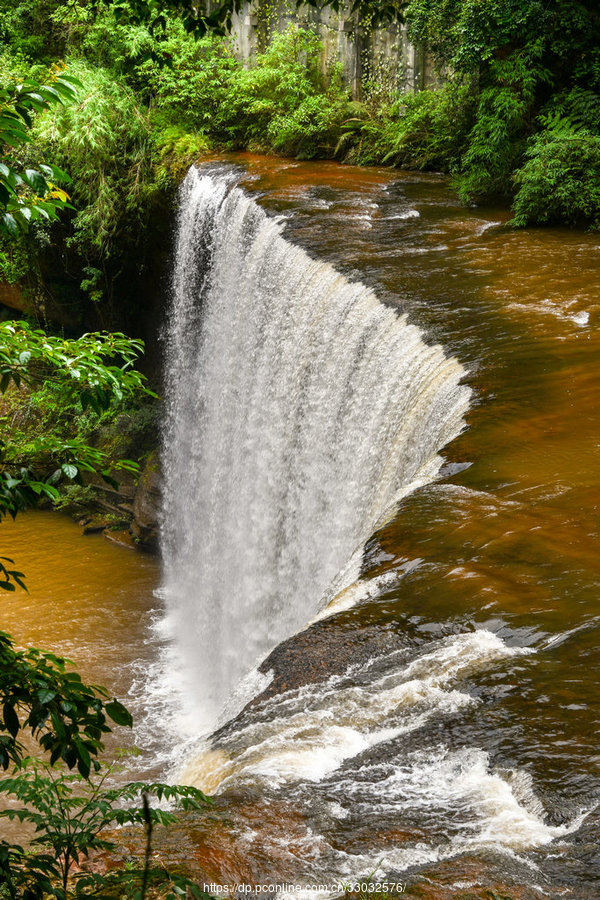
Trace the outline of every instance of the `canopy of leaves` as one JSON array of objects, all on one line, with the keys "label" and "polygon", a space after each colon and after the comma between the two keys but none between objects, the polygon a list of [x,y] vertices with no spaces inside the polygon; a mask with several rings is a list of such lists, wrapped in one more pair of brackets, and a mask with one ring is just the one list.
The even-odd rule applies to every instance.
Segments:
[{"label": "canopy of leaves", "polygon": [[40,163],[37,168],[24,167],[19,157],[19,149],[31,140],[30,131],[35,113],[43,112],[53,106],[72,102],[77,95],[79,84],[76,78],[62,73],[56,73],[49,84],[42,84],[30,78],[24,81],[10,80],[0,83],[0,147],[4,147],[4,153],[0,161],[0,231],[14,236],[21,230],[27,230],[31,223],[40,220],[50,221],[57,218],[60,210],[68,206],[68,196],[58,183],[70,181],[68,175],[53,163]]}]

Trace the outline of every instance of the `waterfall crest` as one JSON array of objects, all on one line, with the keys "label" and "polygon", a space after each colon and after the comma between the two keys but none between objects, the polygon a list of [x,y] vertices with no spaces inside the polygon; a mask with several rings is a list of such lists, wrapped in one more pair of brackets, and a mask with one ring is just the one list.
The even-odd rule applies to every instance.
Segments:
[{"label": "waterfall crest", "polygon": [[303,626],[315,614],[326,589],[392,504],[413,486],[432,480],[440,469],[439,450],[461,431],[469,397],[460,364],[423,340],[422,333],[359,282],[351,282],[330,265],[314,259],[281,236],[282,225],[234,185],[231,173],[203,173],[194,167],[182,185],[171,313],[167,341],[167,424],[164,437],[165,493],[162,541],[165,564],[165,593],[189,676],[210,724],[234,686],[273,646]]}]

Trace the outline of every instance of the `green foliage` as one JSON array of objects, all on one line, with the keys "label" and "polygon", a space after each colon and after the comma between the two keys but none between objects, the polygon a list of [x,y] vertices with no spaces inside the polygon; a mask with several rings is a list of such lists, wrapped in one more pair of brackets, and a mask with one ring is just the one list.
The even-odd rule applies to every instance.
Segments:
[{"label": "green foliage", "polygon": [[[592,184],[595,174],[595,138],[600,132],[600,18],[595,0],[493,0],[486,3],[469,0],[409,0],[406,13],[411,37],[432,51],[441,67],[449,67],[455,76],[471,75],[476,108],[472,126],[463,138],[458,166],[454,166],[457,187],[464,200],[470,201],[495,194],[512,195],[518,187],[514,223],[562,221],[595,224],[598,218],[596,192],[577,200],[567,211],[579,188]],[[561,139],[544,126],[544,116],[555,113],[568,120],[575,129],[585,129],[588,135]],[[440,168],[453,171],[449,160],[442,158]],[[548,190],[547,208],[542,196]]]},{"label": "green foliage", "polygon": [[40,60],[47,64],[64,55],[65,41],[59,30],[52,27],[52,14],[56,8],[62,5],[62,0],[21,0],[17,3],[12,0],[0,0],[0,43],[10,44],[17,49],[19,53],[28,58]]},{"label": "green foliage", "polygon": [[474,115],[473,91],[470,81],[451,80],[437,91],[424,91],[403,95],[391,108],[383,110],[379,115],[364,122],[361,128],[361,142],[350,158],[360,162],[392,164],[408,168],[433,169],[445,168],[454,172],[459,164],[461,150],[472,123]]},{"label": "green foliage", "polygon": [[[41,329],[35,329],[24,322],[0,322],[0,391],[5,391],[11,381],[18,387],[38,381],[51,382],[59,386],[62,398],[66,401],[76,393],[84,410],[88,405],[98,412],[107,408],[113,399],[121,400],[124,395],[132,395],[144,388],[145,377],[132,367],[143,349],[143,342],[118,333],[104,333],[86,334],[76,339],[68,339],[49,335]],[[107,361],[119,359],[119,363],[111,364]]]},{"label": "green foliage", "polygon": [[[124,18],[131,24],[144,23],[153,31],[159,30],[165,26],[167,13],[179,18],[187,31],[201,37],[208,32],[222,34],[231,29],[233,13],[241,13],[245,0],[221,0],[215,3],[208,0],[159,0],[130,0],[126,3],[116,0],[105,0],[105,2],[116,7]],[[375,24],[381,23],[386,24],[401,19],[406,0],[326,0],[305,0],[306,5],[318,9],[328,5],[336,12],[344,11],[349,17],[357,14]]]},{"label": "green foliage", "polygon": [[209,141],[237,148],[261,148],[298,156],[332,155],[346,111],[348,97],[340,82],[339,73],[333,72],[325,79],[319,69],[320,41],[313,32],[295,27],[275,36],[265,52],[258,55],[253,65],[246,70],[236,61],[226,43],[212,34],[192,43],[180,23],[168,22],[162,41],[154,43],[151,54],[132,66],[128,79],[154,98],[153,123],[158,133],[156,141],[163,159],[177,172],[210,146]]},{"label": "green foliage", "polygon": [[128,77],[143,93],[154,98],[154,119],[158,126],[165,123],[193,133],[206,132],[217,138],[227,139],[227,132],[223,128],[232,100],[230,96],[235,77],[242,70],[225,41],[210,34],[196,41],[190,39],[179,22],[170,22],[161,41],[153,41],[150,54],[136,61]]},{"label": "green foliage", "polygon": [[301,159],[332,156],[339,140],[340,128],[347,115],[347,98],[335,98],[322,93],[308,96],[294,109],[289,112],[276,115],[270,121],[266,131],[266,137],[270,148],[285,155],[293,155]]},{"label": "green foliage", "polygon": [[[24,746],[19,736],[25,731],[30,733],[53,763],[61,759],[71,768],[76,766],[84,777],[88,776],[92,766],[96,767],[94,759],[103,748],[102,737],[109,732],[108,717],[118,724],[131,726],[131,716],[117,700],[108,700],[108,693],[98,686],[85,684],[77,673],[69,670],[66,659],[34,648],[17,649],[11,637],[0,631],[0,766],[6,770],[11,764],[19,765],[24,757]],[[16,584],[22,585],[22,573],[4,570],[1,577],[9,579],[0,583],[0,588],[14,590]]]},{"label": "green foliage", "polygon": [[459,72],[479,72],[481,67],[496,57],[498,48],[503,48],[503,53],[517,43],[523,45],[551,25],[552,14],[549,10],[554,5],[538,0],[432,0],[409,0],[406,15],[412,38],[419,43],[428,47],[441,65],[446,65]]},{"label": "green foliage", "polygon": [[35,135],[38,149],[70,170],[74,182],[73,201],[78,210],[73,221],[73,235],[68,241],[86,262],[88,278],[87,290],[111,290],[104,278],[104,271],[114,257],[137,248],[140,235],[144,234],[150,207],[156,187],[153,181],[150,154],[150,129],[147,114],[137,103],[131,91],[108,72],[77,61],[70,68],[82,84],[78,103],[63,107],[41,117],[36,124]]},{"label": "green foliage", "polygon": [[518,188],[513,207],[514,213],[513,224],[519,226],[537,223],[544,224],[565,223],[569,225],[589,224],[596,229],[600,229],[600,135],[575,126],[569,120],[556,117],[548,121],[547,128],[532,138],[528,146],[525,164],[515,173],[514,180]]},{"label": "green foliage", "polygon": [[[0,71],[14,82],[31,60],[45,64],[67,57],[69,73],[82,83],[77,102],[37,115],[32,142],[21,156],[26,167],[43,174],[40,164],[48,158],[73,176],[72,201],[77,213],[63,215],[61,227],[32,232],[47,271],[49,242],[56,247],[80,285],[83,304],[91,300],[103,321],[118,319],[126,302],[130,310],[140,302],[134,287],[152,252],[152,236],[158,236],[168,219],[174,186],[189,164],[215,147],[264,150],[302,157],[335,157],[361,163],[377,162],[450,172],[463,199],[470,202],[494,195],[510,196],[523,187],[514,172],[523,170],[534,136],[545,129],[540,116],[557,113],[592,136],[600,134],[600,17],[594,0],[408,0],[353,3],[345,15],[359,9],[365,28],[405,14],[412,39],[433,53],[445,82],[441,90],[420,92],[414,97],[398,96],[393,82],[379,91],[374,71],[367,72],[362,103],[350,100],[337,71],[321,73],[319,40],[312,30],[292,27],[283,35],[276,34],[248,69],[241,66],[217,31],[226,25],[238,0],[198,7],[182,0],[101,2],[44,0],[0,1],[4,19],[0,37],[11,50]],[[15,277],[8,260],[0,266]],[[580,220],[590,222],[590,209]]]},{"label": "green foliage", "polygon": [[[51,397],[51,405],[72,420],[74,410],[83,413],[88,409],[98,416],[116,402],[145,394],[154,396],[145,385],[145,378],[132,366],[143,349],[142,342],[129,339],[121,334],[87,334],[74,340],[50,336],[23,323],[0,323],[0,392],[5,392],[11,386],[19,391],[43,384],[47,397]],[[82,484],[81,471],[97,473],[111,485],[115,485],[112,469],[138,472],[137,464],[125,459],[109,466],[106,454],[86,442],[85,437],[72,430],[64,435],[39,428],[39,418],[34,415],[34,428],[23,432],[14,427],[0,443],[0,517],[7,513],[12,516],[32,505],[42,496],[58,499],[57,485],[63,480]]]},{"label": "green foliage", "polygon": [[23,240],[15,241],[14,239],[0,236],[0,281],[6,282],[10,284],[15,284],[25,279],[29,273],[31,268],[31,249],[25,246]]},{"label": "green foliage", "polygon": [[[187,786],[175,786],[158,783],[147,784],[138,782],[112,787],[105,786],[113,770],[109,767],[98,775],[88,778],[73,774],[63,774],[34,760],[23,760],[13,775],[0,782],[0,792],[20,804],[0,811],[0,817],[30,825],[35,833],[31,843],[32,852],[27,855],[21,846],[0,842],[0,873],[5,877],[11,896],[28,895],[33,899],[49,895],[64,900],[75,890],[78,897],[97,894],[99,888],[118,887],[129,897],[133,891],[138,892],[145,872],[140,868],[106,877],[73,870],[93,851],[109,851],[117,845],[104,834],[108,828],[125,825],[141,825],[150,830],[157,825],[167,826],[176,820],[176,814],[168,809],[150,807],[148,797],[174,804],[187,811],[205,811],[211,802],[200,790]],[[152,875],[153,884],[172,889],[175,896],[188,887],[196,897],[205,897],[185,877],[174,878],[167,871],[155,869]]]},{"label": "green foliage", "polygon": [[167,127],[156,135],[155,140],[160,162],[159,168],[167,179],[182,179],[191,165],[210,151],[212,145],[209,138],[203,134],[191,133],[179,126],[175,125]]},{"label": "green foliage", "polygon": [[320,41],[314,33],[303,29],[291,27],[285,32],[275,36],[266,51],[258,56],[254,65],[248,69],[238,69],[235,78],[231,79],[227,113],[227,131],[234,146],[262,147],[287,154],[308,158],[317,155],[331,156],[336,143],[340,126],[345,116],[349,97],[334,74],[328,85],[319,68]]},{"label": "green foliage", "polygon": [[71,75],[55,73],[50,83],[44,85],[30,78],[23,80],[5,77],[0,85],[0,145],[9,149],[0,160],[0,232],[14,236],[20,231],[26,231],[32,223],[40,220],[51,221],[58,218],[59,211],[68,206],[68,195],[58,186],[58,182],[69,182],[67,174],[54,164],[40,162],[37,168],[27,167],[19,154],[19,149],[31,140],[31,128],[34,116],[58,105],[68,105],[76,98],[79,81]]},{"label": "green foliage", "polygon": [[[0,766],[13,772],[1,782],[0,791],[22,804],[0,811],[0,816],[27,824],[35,829],[30,849],[0,840],[0,876],[8,897],[38,900],[51,896],[64,900],[71,896],[72,868],[91,852],[114,847],[103,832],[111,825],[145,824],[147,835],[146,858],[138,868],[114,871],[107,876],[78,872],[75,876],[77,897],[106,895],[115,890],[117,896],[143,900],[150,885],[156,896],[175,899],[188,893],[200,899],[206,895],[184,877],[150,865],[151,837],[153,825],[173,822],[172,812],[150,808],[147,795],[152,794],[160,801],[177,801],[185,810],[204,809],[209,800],[194,788],[136,783],[108,789],[105,785],[110,769],[101,774],[100,754],[104,735],[112,731],[109,722],[130,728],[132,722],[128,710],[102,687],[86,684],[62,657],[33,648],[18,649],[9,635],[0,631]],[[5,323],[0,326],[0,391],[20,394],[43,382],[42,390],[64,409],[78,403],[81,411],[99,417],[115,402],[148,392],[133,364],[143,346],[118,334],[90,334],[73,341],[51,336],[23,324]],[[14,474],[13,446],[10,440],[2,445],[0,512],[14,515],[42,493],[55,495],[57,479],[80,480],[80,468],[98,469],[102,454],[80,441],[67,444],[42,431],[21,449],[28,467]],[[0,590],[11,591],[25,587],[23,575],[9,558],[0,558]],[[26,759],[24,737],[34,739],[50,765]],[[44,481],[36,480],[35,470],[51,464],[59,466]],[[60,761],[80,774],[61,774],[54,768]]]},{"label": "green foliage", "polygon": [[317,37],[308,31],[291,27],[285,33],[276,35],[265,52],[258,56],[254,65],[246,70],[240,69],[233,84],[228,101],[230,106],[228,129],[234,140],[241,145],[250,142],[260,143],[270,132],[273,137],[274,123],[280,118],[293,115],[305,100],[323,91],[323,80],[318,69],[318,54],[320,43]]},{"label": "green foliage", "polygon": [[86,510],[93,504],[96,494],[92,485],[80,485],[71,483],[63,486],[60,493],[59,497],[54,500],[54,508],[60,510]]}]

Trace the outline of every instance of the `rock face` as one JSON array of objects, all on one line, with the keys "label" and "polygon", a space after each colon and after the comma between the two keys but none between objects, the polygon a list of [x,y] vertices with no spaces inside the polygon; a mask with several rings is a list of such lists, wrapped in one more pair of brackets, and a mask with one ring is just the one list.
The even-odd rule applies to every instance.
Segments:
[{"label": "rock face", "polygon": [[161,499],[161,481],[160,460],[158,450],[150,454],[140,477],[136,490],[133,505],[133,521],[130,527],[131,533],[140,547],[152,552],[158,552],[158,527]]},{"label": "rock face", "polygon": [[34,311],[24,295],[21,287],[17,284],[0,281],[0,304],[18,311],[30,314]]},{"label": "rock face", "polygon": [[331,70],[332,64],[341,64],[344,82],[351,88],[354,99],[361,99],[366,81],[373,82],[394,96],[399,92],[417,91],[434,85],[436,81],[431,59],[423,50],[412,45],[408,38],[406,24],[393,24],[388,27],[373,28],[346,8],[336,11],[328,4],[319,9],[303,5],[288,4],[280,0],[268,3],[264,0],[246,0],[232,17],[231,41],[234,54],[245,63],[251,62],[259,51],[269,44],[275,34],[282,32],[291,24],[316,30],[323,44],[320,63],[324,75]]}]

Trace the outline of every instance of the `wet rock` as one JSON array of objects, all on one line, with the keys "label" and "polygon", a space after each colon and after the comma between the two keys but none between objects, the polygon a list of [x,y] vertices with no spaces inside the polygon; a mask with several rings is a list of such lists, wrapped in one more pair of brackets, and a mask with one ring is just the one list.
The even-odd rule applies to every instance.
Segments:
[{"label": "wet rock", "polygon": [[154,451],[148,458],[141,475],[136,490],[133,505],[133,521],[131,525],[131,534],[139,546],[152,552],[158,552],[158,523],[161,498],[161,480],[160,461],[158,451]]},{"label": "wet rock", "polygon": [[261,671],[270,671],[274,673],[272,681],[259,698],[264,699],[288,690],[296,689],[306,684],[325,681],[333,675],[343,674],[350,666],[368,662],[372,658],[396,650],[403,642],[401,637],[391,632],[383,631],[379,628],[366,626],[359,630],[348,626],[348,619],[339,618],[315,624],[278,645],[261,665]]},{"label": "wet rock", "polygon": [[105,538],[110,541],[128,549],[136,549],[137,545],[133,537],[129,531],[125,530],[114,531],[110,530],[105,530],[104,533]]},{"label": "wet rock", "polygon": [[86,535],[99,533],[105,530],[109,523],[105,518],[93,517],[88,519],[83,526],[83,534]]}]

